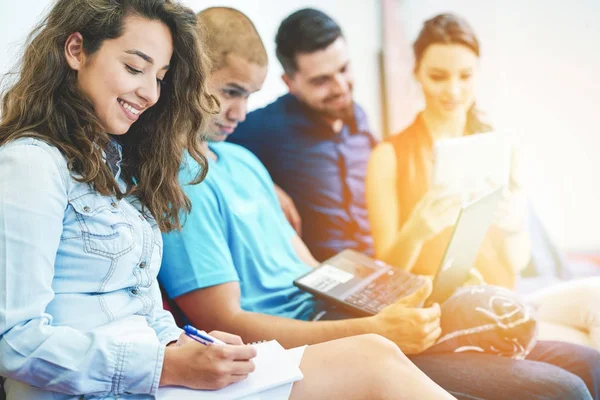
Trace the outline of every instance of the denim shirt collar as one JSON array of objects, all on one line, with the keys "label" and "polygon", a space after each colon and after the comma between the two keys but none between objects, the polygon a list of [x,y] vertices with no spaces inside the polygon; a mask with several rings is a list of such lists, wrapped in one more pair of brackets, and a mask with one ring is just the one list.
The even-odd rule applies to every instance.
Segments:
[{"label": "denim shirt collar", "polygon": [[111,139],[104,150],[102,152],[103,158],[107,164],[114,176],[118,182],[120,176],[121,170],[122,152],[122,148],[120,144],[115,139],[111,137]]}]

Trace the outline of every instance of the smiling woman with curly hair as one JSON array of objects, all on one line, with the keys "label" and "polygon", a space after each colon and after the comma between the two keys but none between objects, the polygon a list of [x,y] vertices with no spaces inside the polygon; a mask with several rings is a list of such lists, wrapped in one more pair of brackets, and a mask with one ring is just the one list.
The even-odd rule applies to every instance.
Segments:
[{"label": "smiling woman with curly hair", "polygon": [[[8,399],[63,399],[78,395],[108,397],[155,394],[159,385],[172,384],[182,386],[212,388],[242,379],[253,369],[254,348],[247,346],[228,346],[232,359],[217,356],[219,345],[212,349],[180,339],[181,333],[170,314],[163,310],[156,278],[162,255],[161,232],[181,228],[180,217],[190,210],[190,203],[178,183],[178,172],[185,149],[202,167],[193,182],[202,181],[207,169],[198,132],[204,131],[209,114],[218,112],[218,102],[205,88],[210,61],[205,55],[194,12],[176,2],[161,0],[58,0],[46,18],[31,32],[22,59],[2,97],[0,137],[0,376],[6,377],[5,388]],[[220,335],[223,339],[235,342],[236,338]],[[213,371],[228,371],[223,377]],[[181,346],[167,346],[178,341]]]}]

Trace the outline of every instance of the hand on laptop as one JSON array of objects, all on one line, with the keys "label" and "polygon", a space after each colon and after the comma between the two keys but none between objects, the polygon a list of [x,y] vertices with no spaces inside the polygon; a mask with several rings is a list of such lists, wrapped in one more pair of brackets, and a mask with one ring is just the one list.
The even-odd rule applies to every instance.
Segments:
[{"label": "hand on laptop", "polygon": [[407,223],[411,228],[412,233],[411,237],[425,241],[436,235],[444,229],[455,224],[462,204],[462,195],[449,192],[444,186],[438,186],[430,189],[421,199],[414,208],[412,213]]},{"label": "hand on laptop", "polygon": [[375,325],[375,332],[380,334],[395,342],[405,354],[417,354],[424,351],[433,345],[441,334],[440,320],[441,314],[440,307],[437,303],[428,308],[419,308],[431,294],[432,288],[431,281],[428,280],[426,284],[412,294],[385,308],[373,317]]}]

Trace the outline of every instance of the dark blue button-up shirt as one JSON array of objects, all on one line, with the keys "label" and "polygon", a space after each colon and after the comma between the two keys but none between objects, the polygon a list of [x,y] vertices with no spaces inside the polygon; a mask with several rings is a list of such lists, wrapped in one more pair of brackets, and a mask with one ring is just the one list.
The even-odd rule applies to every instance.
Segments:
[{"label": "dark blue button-up shirt", "polygon": [[355,104],[354,120],[345,123],[341,132],[337,135],[328,123],[319,115],[304,105],[294,96],[286,94],[264,108],[251,112],[244,123],[239,126],[229,140],[245,147],[257,155],[267,168],[273,179],[294,201],[302,219],[303,229],[303,239],[316,259],[323,260],[346,248],[350,248],[373,255],[372,241],[366,208],[365,191],[366,168],[371,151],[376,142],[369,128],[366,113]]}]

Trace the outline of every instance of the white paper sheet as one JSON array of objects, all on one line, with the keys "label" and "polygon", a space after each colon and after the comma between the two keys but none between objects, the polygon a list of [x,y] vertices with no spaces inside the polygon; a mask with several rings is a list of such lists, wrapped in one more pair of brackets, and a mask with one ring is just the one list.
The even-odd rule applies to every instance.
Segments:
[{"label": "white paper sheet", "polygon": [[232,400],[237,399],[252,400],[267,399],[272,400],[287,399],[293,382],[300,380],[303,376],[299,368],[299,363],[303,355],[304,348],[293,349],[293,351],[286,351],[276,340],[255,345],[257,349],[257,356],[254,360],[256,367],[255,371],[245,380],[216,391],[194,390],[184,388],[168,387],[159,389],[156,400]]}]

